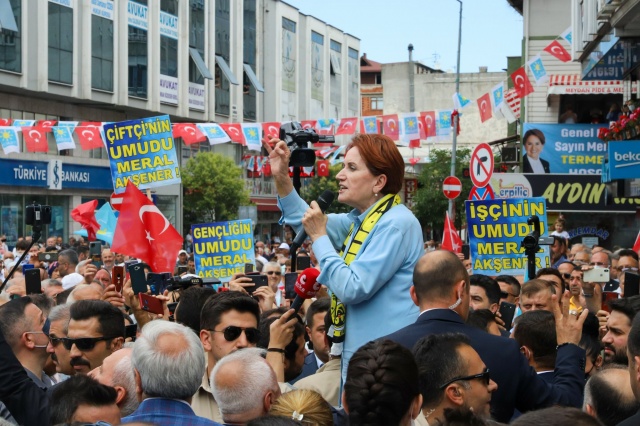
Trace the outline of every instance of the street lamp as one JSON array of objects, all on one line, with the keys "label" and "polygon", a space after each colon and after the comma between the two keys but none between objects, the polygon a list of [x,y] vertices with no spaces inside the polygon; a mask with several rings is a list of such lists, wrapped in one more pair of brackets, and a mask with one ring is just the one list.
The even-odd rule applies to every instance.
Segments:
[{"label": "street lamp", "polygon": [[[459,124],[460,110],[454,118],[453,127],[452,150],[450,175],[455,177],[456,167],[455,169],[456,161],[457,139]],[[461,0],[456,0],[460,3],[459,18],[458,45],[456,73],[456,94],[459,94],[460,76],[460,63],[461,41],[462,13],[463,4]],[[454,220],[454,200],[450,199],[448,208],[450,220]]]}]

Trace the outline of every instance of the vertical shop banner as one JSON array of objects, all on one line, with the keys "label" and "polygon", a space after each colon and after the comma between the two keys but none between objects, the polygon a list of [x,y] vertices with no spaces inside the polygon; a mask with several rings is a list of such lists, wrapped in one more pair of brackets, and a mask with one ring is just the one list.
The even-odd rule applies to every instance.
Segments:
[{"label": "vertical shop banner", "polygon": [[[540,236],[547,236],[547,220],[545,199],[541,197],[521,198],[474,201],[466,201],[465,203],[470,243],[470,252],[473,272],[492,276],[505,274],[510,275],[526,275],[527,261],[524,249],[520,247],[521,241],[532,231],[532,227],[527,224],[527,219],[533,215],[538,216],[543,232]],[[536,254],[536,270],[550,265],[549,246],[542,246],[541,250]]]},{"label": "vertical shop banner", "polygon": [[171,123],[168,115],[113,123],[104,124],[104,132],[107,144],[107,152],[109,157],[114,190],[116,194],[122,193],[126,190],[127,181],[131,180],[140,190],[181,183],[180,170],[173,138]]},{"label": "vertical shop banner", "polygon": [[242,220],[192,225],[191,232],[193,239],[195,266],[197,275],[203,278],[216,278],[228,283],[233,274],[244,271],[245,262],[255,264],[255,254],[253,246],[253,230],[251,218]]},{"label": "vertical shop banner", "polygon": [[607,148],[607,144],[598,138],[598,130],[603,124],[555,124],[525,123],[523,129],[523,161],[525,173],[533,173],[527,170],[527,165],[532,163],[529,158],[540,161],[545,168],[545,173],[576,174],[601,174],[605,155]]}]

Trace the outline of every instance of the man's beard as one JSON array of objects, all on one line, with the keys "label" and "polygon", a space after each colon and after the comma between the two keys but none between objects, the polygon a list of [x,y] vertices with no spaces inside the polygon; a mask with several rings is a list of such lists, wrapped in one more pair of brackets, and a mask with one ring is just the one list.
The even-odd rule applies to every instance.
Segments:
[{"label": "man's beard", "polygon": [[604,347],[613,350],[613,356],[607,357],[605,352],[604,364],[615,364],[628,365],[627,348],[626,346],[618,350],[612,346],[607,345]]}]

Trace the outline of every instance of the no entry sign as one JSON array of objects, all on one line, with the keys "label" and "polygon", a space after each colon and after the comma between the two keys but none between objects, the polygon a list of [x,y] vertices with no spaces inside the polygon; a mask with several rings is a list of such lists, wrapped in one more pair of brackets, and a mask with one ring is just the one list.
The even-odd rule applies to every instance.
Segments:
[{"label": "no entry sign", "polygon": [[448,176],[443,182],[443,192],[445,196],[449,199],[453,199],[457,198],[460,194],[462,189],[461,181],[455,176]]}]

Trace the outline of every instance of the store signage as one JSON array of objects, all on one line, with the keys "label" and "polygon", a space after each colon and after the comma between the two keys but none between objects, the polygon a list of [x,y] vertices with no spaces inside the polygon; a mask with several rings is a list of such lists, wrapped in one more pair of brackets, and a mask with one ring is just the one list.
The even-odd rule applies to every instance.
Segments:
[{"label": "store signage", "polygon": [[[50,162],[0,159],[0,183],[7,186],[21,186],[57,189],[66,189],[70,188],[85,189],[108,190],[112,189],[111,175],[109,167],[99,167],[65,163],[60,160],[51,160]],[[56,182],[55,166],[58,162],[58,182]]]},{"label": "store signage", "polygon": [[609,173],[608,177],[610,180],[621,179],[631,179],[640,178],[640,141],[628,141],[614,142],[612,141],[608,143],[608,155],[609,159],[608,168]]}]

